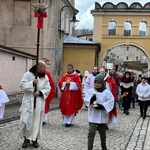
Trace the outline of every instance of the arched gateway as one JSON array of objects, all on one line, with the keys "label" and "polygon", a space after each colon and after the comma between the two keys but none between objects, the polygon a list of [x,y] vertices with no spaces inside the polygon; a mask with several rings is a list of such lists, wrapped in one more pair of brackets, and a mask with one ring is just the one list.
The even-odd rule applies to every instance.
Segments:
[{"label": "arched gateway", "polygon": [[[116,5],[110,2],[105,3],[101,6],[100,4],[96,2],[95,5],[95,9],[91,11],[92,14],[94,18],[93,40],[93,41],[102,43],[101,44],[101,50],[99,60],[99,66],[102,66],[103,60],[104,62],[105,57],[110,50],[118,46],[122,46],[126,47],[133,46],[140,50],[147,56],[148,69],[150,65],[150,2],[145,4],[144,6],[137,2],[132,3],[129,7],[125,2],[121,2]],[[136,52],[135,55],[136,57]]]}]

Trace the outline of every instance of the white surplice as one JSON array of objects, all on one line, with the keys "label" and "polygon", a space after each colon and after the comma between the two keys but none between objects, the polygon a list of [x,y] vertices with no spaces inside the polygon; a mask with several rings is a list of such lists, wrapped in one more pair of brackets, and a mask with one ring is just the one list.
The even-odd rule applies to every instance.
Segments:
[{"label": "white surplice", "polygon": [[[106,89],[102,92],[98,92],[93,88],[92,88],[85,93],[84,101],[85,103],[88,107],[88,121],[91,123],[96,123],[100,124],[103,123],[107,123],[108,121],[108,113],[113,109],[114,105],[114,97],[111,92],[107,89]],[[102,104],[104,106],[105,110],[98,110],[93,107],[93,105],[90,105],[90,100],[94,93],[95,95],[96,93],[96,99],[95,103],[100,104]]]}]

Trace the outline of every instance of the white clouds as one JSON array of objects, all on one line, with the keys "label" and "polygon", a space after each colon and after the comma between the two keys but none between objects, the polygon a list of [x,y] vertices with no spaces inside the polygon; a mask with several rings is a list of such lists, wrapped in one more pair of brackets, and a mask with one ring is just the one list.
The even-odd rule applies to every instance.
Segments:
[{"label": "white clouds", "polygon": [[[79,11],[78,16],[77,14],[77,19],[81,21],[79,22],[77,27],[75,28],[82,29],[92,29],[93,27],[93,17],[91,13],[91,10],[94,9],[95,5],[95,2],[97,2],[101,4],[102,5],[107,2],[109,1],[105,0],[103,1],[97,0],[98,1],[93,0],[75,0],[75,6]],[[124,2],[127,3],[130,7],[130,4],[134,2],[138,2],[142,4],[143,5],[148,2],[150,1],[148,0],[123,0],[120,2]],[[111,0],[108,2],[112,2],[114,4],[118,4],[120,1],[121,0]]]},{"label": "white clouds", "polygon": [[94,0],[75,0],[75,6],[80,12],[82,14],[86,11],[87,11],[88,8],[93,4],[94,4]]},{"label": "white clouds", "polygon": [[82,13],[84,14],[80,14],[80,11],[78,16],[77,14],[77,18],[81,21],[78,23],[77,29],[92,29],[93,27],[93,18],[91,12],[92,9],[94,9],[94,4],[88,8],[85,12]]}]

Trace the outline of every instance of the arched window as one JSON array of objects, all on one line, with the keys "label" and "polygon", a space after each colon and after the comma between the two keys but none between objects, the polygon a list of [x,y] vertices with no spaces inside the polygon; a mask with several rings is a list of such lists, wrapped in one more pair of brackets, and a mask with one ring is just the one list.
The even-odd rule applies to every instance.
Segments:
[{"label": "arched window", "polygon": [[131,22],[127,21],[124,23],[124,36],[130,36],[131,34]]},{"label": "arched window", "polygon": [[108,25],[108,35],[116,35],[116,22],[114,21],[110,21]]},{"label": "arched window", "polygon": [[146,36],[147,32],[147,26],[146,22],[142,21],[141,21],[139,25],[139,35],[142,36]]}]

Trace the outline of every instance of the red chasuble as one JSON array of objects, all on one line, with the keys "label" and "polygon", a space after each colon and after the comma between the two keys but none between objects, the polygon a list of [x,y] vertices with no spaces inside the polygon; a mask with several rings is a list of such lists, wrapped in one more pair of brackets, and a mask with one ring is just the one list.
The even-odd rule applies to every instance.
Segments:
[{"label": "red chasuble", "polygon": [[[81,109],[83,104],[82,93],[82,87],[80,77],[79,78],[78,74],[74,73],[72,74],[66,74],[61,77],[59,81],[58,85],[61,91],[61,95],[59,108],[60,108],[62,114],[68,116],[70,116],[75,113],[76,114],[79,112],[77,111]],[[63,82],[66,82],[68,80],[71,82],[77,83],[76,84],[78,88],[78,91],[73,90],[69,90],[70,86],[69,88],[70,85],[66,85],[64,89],[61,89],[62,87]]]},{"label": "red chasuble", "polygon": [[[118,96],[117,95],[117,85],[114,79],[112,79],[114,78],[109,76],[106,80],[107,83],[109,84],[110,88],[115,100],[117,100]],[[109,119],[113,118],[111,117],[113,116],[117,117],[117,110],[115,105],[114,103],[114,107],[109,113]]]},{"label": "red chasuble", "polygon": [[55,96],[56,95],[56,91],[54,83],[53,78],[49,71],[47,70],[46,69],[45,73],[48,77],[51,88],[51,90],[48,96],[45,101],[45,113],[44,111],[45,114],[49,112],[50,108],[50,103]]}]

